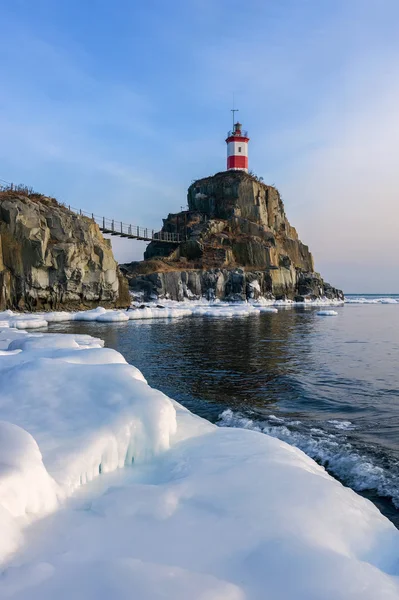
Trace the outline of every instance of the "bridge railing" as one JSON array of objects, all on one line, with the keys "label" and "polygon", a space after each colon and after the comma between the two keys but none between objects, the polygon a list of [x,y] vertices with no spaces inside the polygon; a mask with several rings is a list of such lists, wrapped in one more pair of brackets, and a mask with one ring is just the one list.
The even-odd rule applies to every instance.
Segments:
[{"label": "bridge railing", "polygon": [[79,215],[85,216],[97,223],[97,224],[103,232],[124,237],[132,237],[140,240],[149,241],[157,241],[175,243],[179,243],[183,240],[180,234],[168,232],[157,232],[153,229],[146,228],[108,218],[83,211],[70,206],[67,208]]},{"label": "bridge railing", "polygon": [[[63,204],[71,211],[78,215],[84,216],[89,218],[95,222],[103,232],[124,237],[129,237],[146,241],[157,241],[169,243],[180,243],[184,240],[180,234],[168,232],[155,232],[155,230],[142,227],[131,224],[127,224],[123,222],[86,212],[69,205]],[[33,190],[24,185],[15,185],[0,178],[0,191],[14,191],[22,193],[31,193]]]}]

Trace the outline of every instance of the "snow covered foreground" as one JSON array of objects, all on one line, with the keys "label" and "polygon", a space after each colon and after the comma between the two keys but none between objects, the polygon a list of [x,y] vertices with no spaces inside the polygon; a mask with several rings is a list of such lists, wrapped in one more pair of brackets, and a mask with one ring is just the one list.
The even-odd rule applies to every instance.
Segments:
[{"label": "snow covered foreground", "polygon": [[0,326],[0,551],[1,557],[0,598],[39,600],[256,600],[387,600],[399,598],[399,532],[372,504],[341,485],[302,452],[274,438],[252,431],[217,427],[196,416],[147,384],[142,374],[115,351],[103,348],[102,341],[89,336],[30,333]]}]

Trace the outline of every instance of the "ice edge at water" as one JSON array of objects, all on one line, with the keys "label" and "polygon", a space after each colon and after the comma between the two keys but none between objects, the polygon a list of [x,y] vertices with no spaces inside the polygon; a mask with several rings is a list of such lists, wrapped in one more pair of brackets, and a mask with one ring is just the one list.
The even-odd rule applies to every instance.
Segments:
[{"label": "ice edge at water", "polygon": [[379,496],[390,498],[397,509],[399,506],[398,465],[392,465],[392,472],[374,464],[372,457],[358,451],[354,447],[342,434],[356,428],[350,421],[338,420],[330,420],[326,422],[335,429],[340,436],[319,427],[314,427],[306,431],[300,431],[301,422],[272,415],[263,420],[253,419],[227,408],[219,417],[217,424],[223,427],[234,427],[248,429],[264,433],[286,442],[293,446],[298,448],[324,467],[333,475],[356,491],[361,492],[368,490],[374,490]]}]

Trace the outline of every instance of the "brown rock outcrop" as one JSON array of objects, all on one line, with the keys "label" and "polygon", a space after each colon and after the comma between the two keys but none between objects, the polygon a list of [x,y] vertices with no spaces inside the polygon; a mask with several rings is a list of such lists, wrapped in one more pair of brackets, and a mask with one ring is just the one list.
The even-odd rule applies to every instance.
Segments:
[{"label": "brown rock outcrop", "polygon": [[[314,272],[314,261],[308,247],[301,242],[295,229],[288,221],[280,195],[276,188],[266,185],[259,179],[242,171],[227,171],[194,182],[188,189],[188,211],[169,215],[164,221],[162,232],[178,233],[185,241],[179,245],[152,241],[147,248],[144,262],[133,265],[124,265],[123,270],[130,282],[130,287],[135,291],[142,289],[146,298],[167,296],[176,299],[211,295],[223,299],[245,299],[259,295],[300,300],[320,297],[343,298],[342,292],[324,283],[320,275]],[[158,265],[151,274],[150,262],[155,259]]]},{"label": "brown rock outcrop", "polygon": [[104,239],[97,225],[87,217],[76,215],[53,199],[35,194],[29,196],[11,191],[2,191],[0,195],[0,309],[8,308],[24,310],[69,309],[86,308],[100,305],[109,306],[129,306],[130,300],[127,283],[121,274],[114,258],[109,241]]}]

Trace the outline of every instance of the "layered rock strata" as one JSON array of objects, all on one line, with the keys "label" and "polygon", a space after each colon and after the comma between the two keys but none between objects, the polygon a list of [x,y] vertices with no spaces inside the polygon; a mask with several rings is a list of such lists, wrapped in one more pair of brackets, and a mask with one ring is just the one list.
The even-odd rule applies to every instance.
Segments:
[{"label": "layered rock strata", "polygon": [[188,191],[188,210],[168,216],[164,221],[162,232],[178,233],[184,241],[180,245],[161,242],[151,242],[147,248],[143,262],[120,266],[132,290],[141,294],[145,300],[166,297],[177,300],[202,297],[243,300],[260,296],[268,298],[286,298],[300,301],[325,297],[332,299],[343,299],[342,292],[325,283],[319,274],[315,272],[313,258],[308,247],[301,242],[295,229],[288,221],[280,195],[276,188],[266,185],[256,177],[241,171],[228,171],[193,182]]},{"label": "layered rock strata", "polygon": [[121,274],[112,252],[110,242],[104,239],[97,225],[89,218],[76,215],[53,199],[35,194],[27,195],[9,191],[0,193],[0,309],[43,310],[88,308],[100,305],[108,307],[129,306],[130,300],[127,283]]}]

